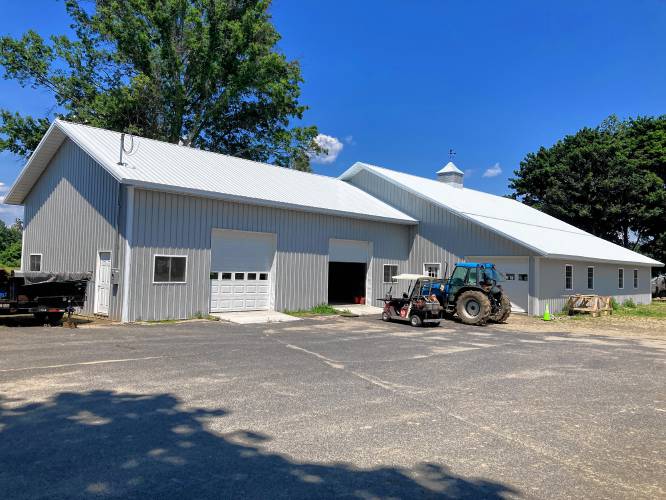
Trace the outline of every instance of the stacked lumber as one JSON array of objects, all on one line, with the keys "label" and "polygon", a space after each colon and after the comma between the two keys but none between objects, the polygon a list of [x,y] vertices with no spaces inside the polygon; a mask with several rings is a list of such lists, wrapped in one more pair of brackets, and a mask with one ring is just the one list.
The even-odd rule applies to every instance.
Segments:
[{"label": "stacked lumber", "polygon": [[570,295],[565,308],[570,316],[577,313],[588,314],[594,317],[611,315],[612,313],[611,296],[587,295],[578,294],[574,295]]}]

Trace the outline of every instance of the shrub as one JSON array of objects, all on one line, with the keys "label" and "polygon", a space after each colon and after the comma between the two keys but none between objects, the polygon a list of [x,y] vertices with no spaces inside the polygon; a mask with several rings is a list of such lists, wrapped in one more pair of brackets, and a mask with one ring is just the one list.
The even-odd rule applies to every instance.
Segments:
[{"label": "shrub", "polygon": [[620,305],[614,297],[611,297],[611,306],[614,311],[619,309],[620,307]]},{"label": "shrub", "polygon": [[632,309],[636,308],[636,306],[635,302],[631,299],[627,299],[622,303],[623,307]]}]

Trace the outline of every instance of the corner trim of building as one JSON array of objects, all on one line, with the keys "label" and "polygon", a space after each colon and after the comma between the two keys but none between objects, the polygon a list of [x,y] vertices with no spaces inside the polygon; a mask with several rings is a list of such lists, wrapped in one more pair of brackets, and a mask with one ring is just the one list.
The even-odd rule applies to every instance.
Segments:
[{"label": "corner trim of building", "polygon": [[531,275],[530,281],[528,303],[528,315],[540,315],[540,266],[541,258],[538,256],[530,256],[529,258],[528,271]]},{"label": "corner trim of building", "polygon": [[127,199],[125,215],[125,250],[123,272],[123,294],[121,320],[124,323],[129,321],[130,290],[131,254],[132,247],[131,243],[133,232],[134,193],[134,186],[127,186]]}]

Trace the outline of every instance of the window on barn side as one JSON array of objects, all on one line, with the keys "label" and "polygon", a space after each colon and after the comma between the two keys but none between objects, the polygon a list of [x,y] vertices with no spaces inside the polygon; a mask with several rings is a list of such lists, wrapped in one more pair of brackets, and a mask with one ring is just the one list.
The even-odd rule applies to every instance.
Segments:
[{"label": "window on barn side", "polygon": [[398,265],[383,265],[383,283],[395,283],[398,282],[392,278],[398,274]]},{"label": "window on barn side", "polygon": [[30,254],[29,259],[29,271],[36,271],[38,272],[42,270],[42,254]]},{"label": "window on barn side", "polygon": [[155,255],[154,258],[154,283],[185,283],[186,281],[187,256]]},{"label": "window on barn side", "polygon": [[623,268],[619,268],[618,271],[618,287],[619,289],[623,289],[624,287],[624,270]]},{"label": "window on barn side", "polygon": [[571,265],[565,265],[565,289],[568,290],[572,290],[573,288],[573,266]]}]

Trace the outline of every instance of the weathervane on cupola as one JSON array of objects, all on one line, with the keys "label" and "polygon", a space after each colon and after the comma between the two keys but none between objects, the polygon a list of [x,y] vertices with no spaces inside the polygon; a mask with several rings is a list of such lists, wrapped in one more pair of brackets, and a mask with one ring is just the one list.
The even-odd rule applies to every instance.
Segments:
[{"label": "weathervane on cupola", "polygon": [[449,152],[449,157],[450,161],[441,169],[437,173],[437,180],[457,188],[463,188],[463,181],[464,173],[453,163],[456,153],[454,149],[450,147]]}]

